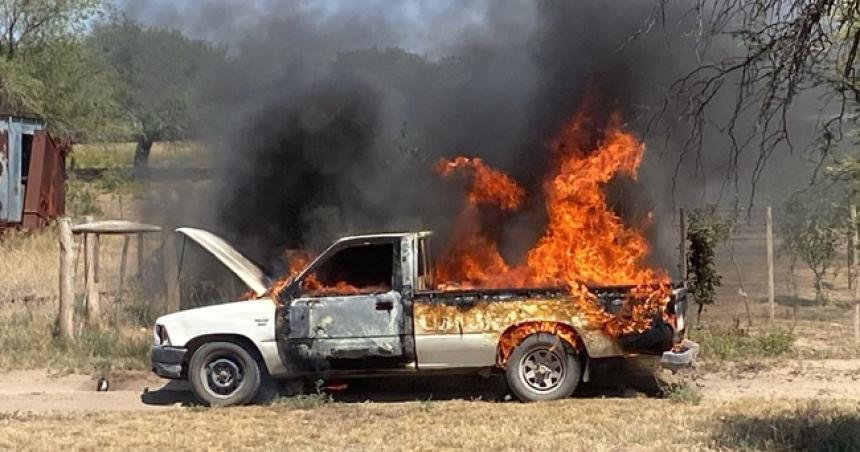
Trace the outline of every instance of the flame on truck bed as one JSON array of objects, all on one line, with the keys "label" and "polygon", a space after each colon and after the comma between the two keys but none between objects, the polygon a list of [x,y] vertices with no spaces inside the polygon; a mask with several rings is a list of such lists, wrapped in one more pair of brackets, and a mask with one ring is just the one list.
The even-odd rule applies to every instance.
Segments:
[{"label": "flame on truck bed", "polygon": [[[439,288],[511,288],[531,286],[562,286],[568,289],[570,303],[586,316],[591,327],[597,326],[613,337],[644,331],[650,326],[656,314],[663,314],[669,293],[669,280],[665,272],[648,268],[641,263],[650,248],[641,231],[625,226],[621,219],[607,204],[603,186],[620,174],[634,179],[644,152],[644,144],[622,129],[620,113],[615,112],[605,115],[598,115],[594,96],[584,100],[577,112],[547,144],[555,160],[554,169],[544,181],[543,194],[548,220],[543,234],[528,252],[522,264],[511,266],[502,258],[497,245],[483,229],[480,216],[482,208],[497,208],[505,213],[519,209],[525,194],[509,176],[488,167],[480,160],[460,157],[440,162],[435,169],[443,176],[461,173],[473,178],[455,228],[453,237],[436,268],[436,280]],[[583,282],[592,282],[598,285],[628,285],[629,296],[621,312],[611,313],[598,301],[593,288]]]}]

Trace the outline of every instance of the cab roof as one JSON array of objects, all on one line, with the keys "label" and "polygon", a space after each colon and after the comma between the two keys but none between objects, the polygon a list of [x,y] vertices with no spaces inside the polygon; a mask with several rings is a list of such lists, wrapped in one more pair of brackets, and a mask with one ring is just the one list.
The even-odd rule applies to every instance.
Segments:
[{"label": "cab roof", "polygon": [[433,233],[430,231],[419,231],[415,232],[391,232],[368,234],[363,234],[343,237],[335,241],[334,244],[350,241],[352,241],[386,239],[394,239],[412,236],[419,238],[427,237]]}]

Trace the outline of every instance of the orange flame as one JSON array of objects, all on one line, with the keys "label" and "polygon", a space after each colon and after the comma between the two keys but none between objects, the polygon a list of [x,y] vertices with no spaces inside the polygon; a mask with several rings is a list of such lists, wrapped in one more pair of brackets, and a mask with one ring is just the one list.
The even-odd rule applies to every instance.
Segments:
[{"label": "orange flame", "polygon": [[[352,295],[364,293],[375,293],[388,291],[391,287],[379,286],[368,286],[359,288],[344,281],[339,281],[332,285],[325,285],[317,278],[315,274],[308,274],[302,282],[302,288],[306,295],[319,296],[344,295]],[[274,282],[265,295],[271,297],[277,301],[280,293],[292,282],[295,277],[309,265],[312,260],[311,254],[304,250],[297,250],[287,250],[284,255],[289,263],[287,272]]]},{"label": "orange flame", "polygon": [[[608,206],[602,187],[620,173],[634,178],[644,154],[644,145],[631,134],[622,130],[619,113],[611,114],[602,132],[595,141],[595,121],[589,114],[590,102],[586,102],[548,144],[558,159],[557,168],[543,185],[548,221],[545,231],[535,245],[528,251],[524,264],[511,268],[499,254],[497,244],[488,238],[479,226],[477,203],[494,203],[504,210],[515,210],[520,204],[524,193],[518,189],[516,198],[510,198],[515,183],[507,175],[483,166],[479,160],[460,157],[437,164],[443,175],[467,165],[474,168],[473,184],[467,196],[467,203],[456,224],[453,238],[436,271],[437,283],[440,288],[464,286],[493,287],[521,287],[527,285],[565,285],[570,288],[574,303],[593,326],[597,325],[613,337],[647,329],[654,314],[661,312],[668,294],[668,278],[666,274],[643,266],[642,262],[650,247],[641,232],[625,226],[620,218]],[[632,299],[619,315],[611,316],[601,308],[586,287],[586,283],[635,285]],[[506,204],[498,200],[517,199]]]},{"label": "orange flame", "polygon": [[511,271],[499,252],[495,242],[486,237],[481,229],[479,219],[479,205],[495,205],[503,210],[512,211],[519,207],[524,198],[524,191],[508,176],[487,166],[478,158],[460,157],[450,160],[441,160],[436,166],[436,171],[446,177],[455,171],[470,172],[473,178],[471,187],[468,192],[466,205],[460,213],[456,222],[452,238],[441,260],[435,266],[435,281],[447,282],[441,287],[491,287],[510,279],[505,276],[502,281],[495,281],[499,275],[508,275]]},{"label": "orange flame", "polygon": [[435,169],[439,174],[446,176],[457,170],[471,170],[473,175],[473,181],[467,198],[470,205],[487,204],[497,204],[502,210],[516,210],[524,199],[524,191],[510,177],[503,173],[486,166],[480,158],[470,158],[461,156],[450,160],[442,160],[438,162]]},{"label": "orange flame", "polygon": [[311,254],[304,250],[298,249],[289,249],[284,252],[284,256],[288,263],[288,270],[272,284],[264,296],[268,296],[277,302],[280,294],[292,281],[298,274],[308,266],[312,259]]},{"label": "orange flame", "polygon": [[[502,335],[499,339],[499,363],[503,365],[507,363],[508,359],[516,346],[526,338],[536,333],[548,333],[557,337],[564,341],[572,348],[576,350],[580,347],[577,334],[573,328],[568,325],[557,322],[541,321],[543,322],[527,322],[514,327]],[[557,345],[563,347],[562,342]]]}]

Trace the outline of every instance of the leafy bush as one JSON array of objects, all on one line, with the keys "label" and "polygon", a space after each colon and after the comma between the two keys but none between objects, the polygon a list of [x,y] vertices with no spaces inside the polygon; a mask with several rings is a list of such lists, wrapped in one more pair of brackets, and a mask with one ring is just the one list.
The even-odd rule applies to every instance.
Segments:
[{"label": "leafy bush", "polygon": [[783,328],[771,328],[761,335],[756,337],[756,347],[765,356],[781,356],[791,351],[795,336],[790,330]]},{"label": "leafy bush", "polygon": [[686,255],[688,265],[686,277],[690,284],[691,290],[695,300],[698,305],[697,316],[698,322],[705,304],[712,304],[715,300],[716,287],[721,286],[721,277],[716,270],[714,249],[718,243],[727,239],[731,230],[733,219],[720,217],[713,209],[695,209],[688,213],[688,224],[686,236],[689,246]]},{"label": "leafy bush", "polygon": [[754,336],[750,335],[748,331],[734,327],[724,330],[717,330],[703,331],[696,338],[701,346],[701,355],[705,358],[716,358],[722,360],[728,360],[742,358],[775,357],[785,355],[792,350],[795,337],[794,333],[784,328],[776,327],[768,329]]},{"label": "leafy bush", "polygon": [[849,215],[844,187],[839,184],[818,184],[793,195],[787,202],[781,225],[781,233],[783,240],[783,247],[789,254],[800,258],[814,274],[814,287],[817,301],[822,304],[826,303],[824,279],[846,237],[850,227],[848,220]]}]

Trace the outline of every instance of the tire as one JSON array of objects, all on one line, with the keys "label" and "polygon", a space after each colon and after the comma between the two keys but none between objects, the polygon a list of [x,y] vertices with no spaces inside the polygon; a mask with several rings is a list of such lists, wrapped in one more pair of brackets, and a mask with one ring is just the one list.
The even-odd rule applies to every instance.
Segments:
[{"label": "tire", "polygon": [[556,400],[569,397],[577,387],[582,375],[582,366],[575,351],[566,342],[554,335],[547,333],[537,333],[526,338],[516,347],[509,358],[506,370],[506,376],[509,387],[515,396],[520,400],[525,402]]},{"label": "tire", "polygon": [[260,389],[263,378],[260,366],[256,359],[243,346],[230,342],[211,342],[203,345],[194,352],[189,363],[188,376],[195,396],[204,404],[210,406],[231,406],[245,404],[254,400]]}]

